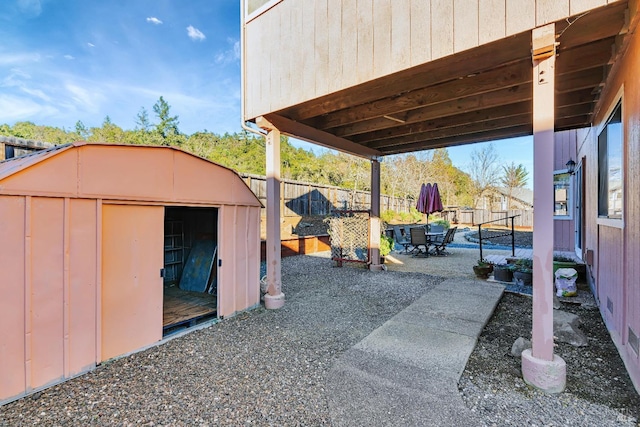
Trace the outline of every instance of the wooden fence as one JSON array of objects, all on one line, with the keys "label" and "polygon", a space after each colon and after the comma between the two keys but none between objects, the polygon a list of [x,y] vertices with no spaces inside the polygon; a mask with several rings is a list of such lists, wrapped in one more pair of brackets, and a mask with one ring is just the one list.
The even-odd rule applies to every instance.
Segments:
[{"label": "wooden fence", "polygon": [[[281,195],[280,199],[281,209],[281,215],[286,216],[311,215],[329,215],[332,209],[351,210],[370,209],[370,192],[345,189],[343,188],[289,180],[281,180]],[[415,201],[411,199],[399,198],[385,195],[381,195],[381,211],[390,210],[401,212],[409,212],[410,208],[415,205]],[[266,177],[246,174],[241,174],[241,176],[263,204],[266,205]]]},{"label": "wooden fence", "polygon": [[[281,215],[286,216],[315,215],[329,215],[333,209],[348,210],[370,209],[370,192],[351,190],[338,187],[283,179],[281,183]],[[448,208],[440,214],[445,219],[453,223],[467,224],[471,225],[494,220],[514,215],[519,215],[514,222],[515,227],[533,227],[533,210],[525,210],[492,211],[479,209],[471,210],[456,208]],[[415,207],[415,200],[407,198],[399,198],[381,194],[380,208],[382,212],[389,210],[400,212],[409,212],[411,207]],[[266,177],[256,175],[242,174],[240,175],[258,198],[266,207]],[[495,225],[504,225],[499,222]]]}]

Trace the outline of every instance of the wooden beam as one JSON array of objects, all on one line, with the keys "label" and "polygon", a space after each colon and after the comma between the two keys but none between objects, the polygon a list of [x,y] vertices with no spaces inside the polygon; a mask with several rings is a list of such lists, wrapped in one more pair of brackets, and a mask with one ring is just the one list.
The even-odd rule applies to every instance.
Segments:
[{"label": "wooden beam", "polygon": [[382,149],[386,147],[409,144],[414,142],[451,137],[456,137],[471,134],[476,135],[481,134],[499,129],[509,128],[521,125],[529,125],[531,122],[531,112],[514,116],[478,122],[472,122],[462,125],[449,128],[441,129],[418,133],[413,133],[404,137],[381,140],[366,145],[376,149]]},{"label": "wooden beam", "polygon": [[[458,78],[444,83],[412,90],[400,96],[395,95],[379,99],[373,102],[359,105],[344,111],[333,112],[306,123],[325,130],[377,117],[396,115],[403,112],[432,105],[452,99],[476,95],[497,90],[506,87],[510,87],[531,81],[530,68],[530,61],[526,60],[507,66],[501,67],[481,73]],[[422,82],[416,81],[416,85],[422,85]]]},{"label": "wooden beam", "polygon": [[593,41],[616,36],[621,30],[625,22],[625,12],[627,8],[627,1],[616,1],[611,4],[598,9],[592,10],[585,14],[556,23],[556,33],[560,51],[589,43]]},{"label": "wooden beam", "polygon": [[473,134],[444,138],[433,140],[427,140],[399,146],[392,147],[388,149],[380,149],[385,155],[392,155],[430,149],[443,148],[451,146],[490,141],[521,136],[530,135],[532,131],[531,125],[522,125],[498,130],[484,134]]},{"label": "wooden beam", "polygon": [[[532,110],[531,102],[526,101],[502,106],[494,108],[479,110],[426,121],[406,126],[400,126],[382,131],[359,135],[353,140],[356,142],[365,142],[369,143],[374,141],[394,139],[410,135],[426,132],[451,128],[464,125],[520,115],[523,114],[531,114]],[[370,146],[374,145],[366,144]]]},{"label": "wooden beam", "polygon": [[612,61],[612,47],[615,43],[615,37],[610,37],[586,45],[582,45],[572,49],[567,49],[560,52],[556,59],[556,76],[562,76],[566,74],[584,70],[607,64]]},{"label": "wooden beam", "polygon": [[267,114],[266,119],[278,128],[284,134],[326,147],[350,154],[367,158],[375,158],[383,155],[378,151],[352,142],[348,140],[292,120],[277,114]]},{"label": "wooden beam", "polygon": [[594,88],[604,84],[605,75],[605,71],[604,67],[598,67],[584,70],[578,72],[565,75],[558,79],[556,85],[556,93],[561,93],[569,91],[576,91],[581,89]]},{"label": "wooden beam", "polygon": [[[440,117],[444,117],[460,113],[479,110],[517,102],[523,100],[531,99],[531,83],[527,83],[505,88],[475,96],[470,96],[462,98],[455,98],[448,101],[407,112],[401,117],[407,124],[416,123]],[[399,123],[383,118],[376,118],[371,120],[357,123],[334,129],[334,133],[338,136],[348,136],[396,127]]]}]

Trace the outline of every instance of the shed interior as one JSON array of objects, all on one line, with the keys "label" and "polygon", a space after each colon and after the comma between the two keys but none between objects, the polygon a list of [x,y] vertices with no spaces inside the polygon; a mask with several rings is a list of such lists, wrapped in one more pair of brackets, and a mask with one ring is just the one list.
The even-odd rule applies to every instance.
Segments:
[{"label": "shed interior", "polygon": [[165,207],[164,234],[164,254],[163,335],[167,335],[182,329],[196,325],[217,316],[218,226],[218,209],[209,207],[173,207]]}]

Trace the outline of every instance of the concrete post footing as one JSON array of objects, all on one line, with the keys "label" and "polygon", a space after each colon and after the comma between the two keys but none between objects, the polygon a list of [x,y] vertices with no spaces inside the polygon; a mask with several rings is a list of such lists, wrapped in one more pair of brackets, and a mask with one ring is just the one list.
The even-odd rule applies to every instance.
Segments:
[{"label": "concrete post footing", "polygon": [[565,389],[566,383],[566,363],[562,358],[554,354],[552,361],[545,360],[534,357],[531,349],[527,349],[522,352],[522,372],[525,383],[548,393],[560,393]]},{"label": "concrete post footing", "polygon": [[369,264],[369,270],[372,271],[382,271],[384,268],[382,264]]},{"label": "concrete post footing", "polygon": [[270,309],[278,309],[284,306],[285,301],[285,297],[284,293],[280,293],[276,295],[265,294],[264,297],[265,308]]}]

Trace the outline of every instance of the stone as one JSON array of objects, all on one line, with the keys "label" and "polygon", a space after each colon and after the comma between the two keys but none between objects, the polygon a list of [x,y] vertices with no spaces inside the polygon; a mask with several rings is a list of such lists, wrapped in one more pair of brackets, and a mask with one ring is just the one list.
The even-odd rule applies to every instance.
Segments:
[{"label": "stone", "polygon": [[579,329],[580,319],[577,315],[560,310],[554,310],[554,336],[557,341],[566,343],[578,347],[588,346],[588,341],[586,335]]},{"label": "stone", "polygon": [[523,337],[519,337],[514,343],[512,346],[511,351],[511,356],[519,358],[524,350],[527,349],[531,348],[531,341]]},{"label": "stone", "polygon": [[553,307],[556,311],[557,310],[561,308],[561,304],[556,294],[554,292],[553,297]]},{"label": "stone", "polygon": [[583,347],[588,345],[588,341],[586,335],[576,327],[572,326],[573,325],[567,323],[562,325],[559,327],[554,327],[554,335],[557,341],[567,343],[576,347]]}]

